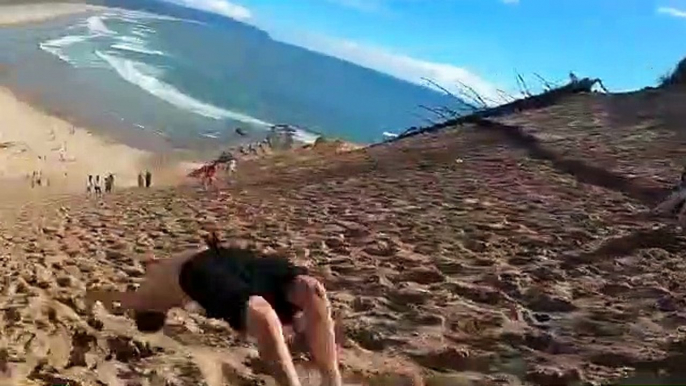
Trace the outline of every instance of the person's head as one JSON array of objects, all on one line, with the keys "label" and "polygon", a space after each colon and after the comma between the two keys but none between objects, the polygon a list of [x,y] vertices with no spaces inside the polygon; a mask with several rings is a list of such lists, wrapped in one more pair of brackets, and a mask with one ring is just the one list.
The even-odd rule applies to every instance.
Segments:
[{"label": "person's head", "polygon": [[141,332],[146,333],[155,333],[159,331],[164,327],[166,319],[166,313],[157,311],[134,311],[134,318],[136,325],[137,329]]}]

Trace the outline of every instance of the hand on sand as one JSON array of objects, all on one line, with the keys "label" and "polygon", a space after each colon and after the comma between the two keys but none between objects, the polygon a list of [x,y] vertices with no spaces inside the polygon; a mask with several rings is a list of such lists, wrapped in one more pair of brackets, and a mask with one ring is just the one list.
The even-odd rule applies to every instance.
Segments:
[{"label": "hand on sand", "polygon": [[107,311],[114,313],[118,307],[125,307],[135,295],[135,293],[129,292],[108,291],[100,290],[92,290],[87,292],[86,297],[86,305],[89,310],[92,310],[96,302],[100,302]]},{"label": "hand on sand", "polygon": [[96,302],[100,302],[108,311],[112,311],[114,300],[114,293],[110,291],[96,290],[87,291],[85,299],[86,306],[88,310],[92,310]]}]

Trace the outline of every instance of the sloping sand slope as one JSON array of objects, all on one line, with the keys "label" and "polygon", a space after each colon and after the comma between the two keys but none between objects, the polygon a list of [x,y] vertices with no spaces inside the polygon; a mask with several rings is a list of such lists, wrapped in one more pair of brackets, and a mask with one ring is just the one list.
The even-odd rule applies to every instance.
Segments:
[{"label": "sloping sand slope", "polygon": [[[372,149],[340,154],[281,155],[240,164],[238,180],[219,192],[203,192],[190,187],[121,191],[101,202],[68,195],[4,209],[0,251],[4,281],[0,288],[0,322],[7,366],[15,380],[28,380],[26,384],[121,385],[259,385],[254,350],[223,324],[186,311],[175,312],[163,334],[145,336],[135,332],[129,318],[84,309],[83,293],[90,286],[124,288],[134,286],[142,272],[141,259],[151,253],[162,256],[198,246],[203,229],[216,228],[225,236],[245,237],[310,267],[325,282],[345,332],[342,355],[346,376],[351,384],[400,385],[484,385],[508,384],[567,385],[612,382],[633,373],[649,384],[659,371],[663,381],[684,379],[683,362],[684,251],[686,237],[668,224],[643,215],[651,198],[634,194],[647,188],[659,193],[677,176],[684,147],[676,109],[637,111],[643,96],[582,96],[567,99],[563,105],[501,119],[506,128],[487,122],[415,137]],[[686,98],[685,94],[664,94],[665,102]],[[535,141],[515,138],[530,131]],[[593,173],[621,182],[618,186],[607,182]]]}]

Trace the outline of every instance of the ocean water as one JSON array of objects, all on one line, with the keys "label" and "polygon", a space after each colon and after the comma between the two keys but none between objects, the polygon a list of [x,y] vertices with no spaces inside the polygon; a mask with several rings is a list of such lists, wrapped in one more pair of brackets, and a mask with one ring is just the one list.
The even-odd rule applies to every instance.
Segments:
[{"label": "ocean water", "polygon": [[[50,111],[87,125],[108,128],[120,138],[147,137],[151,143],[170,144],[176,147],[198,146],[263,138],[271,124],[286,123],[300,126],[299,140],[312,142],[321,134],[359,142],[381,141],[384,132],[397,132],[410,126],[423,123],[416,107],[420,104],[449,104],[443,95],[345,62],[272,40],[267,34],[236,22],[220,25],[138,11],[112,10],[98,13],[68,17],[36,25],[0,29],[0,81]],[[238,136],[234,131],[239,126],[249,133],[249,138]]]}]

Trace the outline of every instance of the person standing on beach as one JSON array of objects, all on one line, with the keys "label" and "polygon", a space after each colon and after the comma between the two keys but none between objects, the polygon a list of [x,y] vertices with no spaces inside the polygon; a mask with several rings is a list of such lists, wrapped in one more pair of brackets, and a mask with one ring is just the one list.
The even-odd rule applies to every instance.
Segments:
[{"label": "person standing on beach", "polygon": [[213,163],[208,165],[204,166],[204,170],[202,174],[202,180],[205,190],[209,189],[209,187],[214,185],[214,182],[216,174],[216,164]]},{"label": "person standing on beach", "polygon": [[145,187],[148,188],[151,186],[152,178],[152,173],[148,170],[146,170],[145,177]]},{"label": "person standing on beach", "polygon": [[105,193],[111,193],[113,188],[114,181],[114,177],[112,173],[109,173],[105,179]]},{"label": "person standing on beach", "polygon": [[144,177],[142,172],[139,172],[138,177],[138,186],[139,188],[143,188],[144,186]]},{"label": "person standing on beach", "polygon": [[93,175],[88,175],[87,185],[86,190],[87,194],[89,194],[92,192],[93,186]]},{"label": "person standing on beach", "polygon": [[285,258],[276,256],[265,256],[256,250],[237,243],[226,246],[221,245],[215,234],[206,238],[207,248],[200,251],[178,255],[171,258],[148,262],[144,278],[137,290],[124,292],[90,291],[86,296],[89,307],[99,300],[106,309],[112,310],[115,302],[125,309],[131,310],[138,330],[147,333],[159,332],[164,326],[168,310],[194,301],[205,309],[207,317],[226,320],[233,329],[256,339],[260,356],[280,386],[301,386],[284,335],[283,326],[292,326],[306,338],[312,358],[321,375],[323,386],[343,386],[338,361],[335,330],[327,293],[321,282],[309,275],[306,268],[294,265]]},{"label": "person standing on beach", "polygon": [[230,177],[234,175],[236,173],[237,163],[236,159],[234,158],[235,159],[231,159],[228,164],[228,173]]},{"label": "person standing on beach", "polygon": [[102,190],[101,186],[100,175],[96,175],[95,177],[94,184],[94,192],[96,195],[97,196],[101,196],[102,194]]}]

